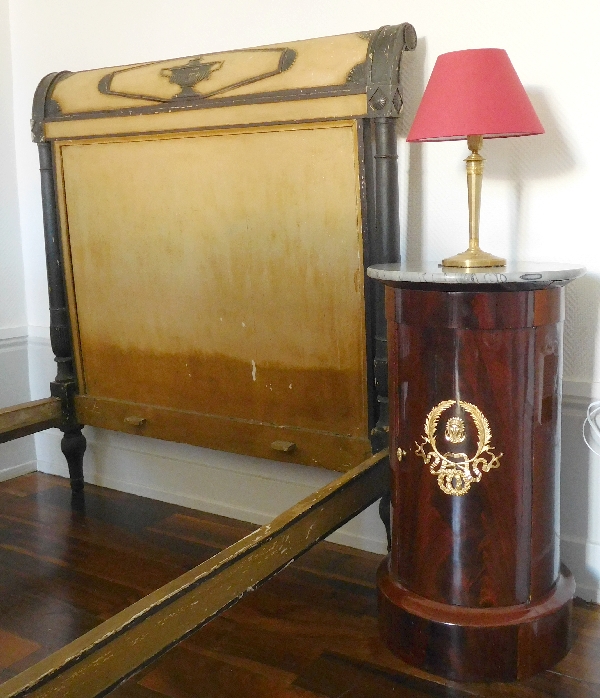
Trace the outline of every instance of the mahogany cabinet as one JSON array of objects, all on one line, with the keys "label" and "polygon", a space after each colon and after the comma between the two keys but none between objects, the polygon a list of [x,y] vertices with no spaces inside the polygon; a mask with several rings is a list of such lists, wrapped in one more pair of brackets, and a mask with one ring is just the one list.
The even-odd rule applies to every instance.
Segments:
[{"label": "mahogany cabinet", "polygon": [[500,273],[431,272],[420,275],[393,270],[393,264],[368,270],[386,283],[386,308],[388,327],[392,486],[392,549],[378,572],[381,632],[391,650],[410,664],[458,681],[521,679],[554,664],[569,650],[573,581],[570,572],[560,564],[557,514],[560,443],[561,358],[564,284],[582,271],[564,267],[540,270],[534,265]]}]

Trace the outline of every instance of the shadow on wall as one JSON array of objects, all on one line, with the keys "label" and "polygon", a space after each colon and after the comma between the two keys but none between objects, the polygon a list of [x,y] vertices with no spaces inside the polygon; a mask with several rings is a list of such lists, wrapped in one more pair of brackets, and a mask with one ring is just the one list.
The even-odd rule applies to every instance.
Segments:
[{"label": "shadow on wall", "polygon": [[[566,289],[566,316],[564,332],[564,367],[565,395],[562,424],[560,521],[562,558],[574,573],[578,585],[577,595],[596,602],[600,597],[600,522],[595,520],[600,503],[600,459],[587,451],[582,436],[582,427],[589,396],[593,394],[593,386],[600,307],[600,275],[588,275],[569,284]],[[513,193],[509,256],[516,259],[524,258],[523,242],[526,237],[528,185],[536,181],[564,176],[577,166],[574,156],[544,93],[537,90],[528,92],[530,99],[546,131],[544,135],[520,138],[492,139],[486,141],[483,153],[487,160],[484,177],[510,182]]]},{"label": "shadow on wall", "polygon": [[576,163],[564,136],[545,96],[541,90],[529,90],[528,95],[545,130],[545,134],[531,137],[486,139],[483,154],[486,158],[484,178],[489,178],[511,182],[513,193],[513,213],[511,225],[509,259],[523,259],[521,242],[525,237],[524,222],[527,218],[525,208],[527,203],[526,190],[528,181],[561,176],[574,169]]},{"label": "shadow on wall", "polygon": [[[564,332],[564,371],[565,391],[561,464],[561,525],[563,557],[576,576],[579,595],[595,600],[600,581],[600,554],[600,528],[600,522],[594,522],[593,512],[598,511],[600,502],[600,459],[587,451],[582,436],[582,428],[588,396],[592,396],[600,306],[600,276],[589,274],[566,287],[566,318]],[[524,225],[528,218],[526,208],[528,202],[527,187],[531,182],[562,176],[574,169],[576,161],[543,92],[538,90],[529,92],[530,99],[546,131],[544,135],[520,138],[490,139],[485,142],[484,155],[487,159],[484,177],[511,182],[513,194],[513,214],[510,235],[510,257],[523,259]]]},{"label": "shadow on wall", "polygon": [[[531,137],[485,139],[483,155],[486,159],[484,179],[489,178],[510,182],[513,190],[513,214],[511,223],[509,259],[523,259],[522,242],[525,238],[524,222],[527,218],[525,208],[527,203],[526,190],[528,181],[561,176],[574,169],[576,163],[574,157],[545,96],[541,90],[529,90],[528,95],[545,129],[545,134]],[[406,262],[418,265],[423,262],[424,202],[423,149],[419,143],[408,144],[409,154],[406,224]],[[425,74],[426,40],[420,37],[416,50],[404,58],[410,67],[403,71],[403,83],[404,109],[401,122],[400,135],[405,139],[413,121],[425,88]]]},{"label": "shadow on wall", "polygon": [[[561,477],[561,530],[563,558],[575,574],[577,583],[577,594],[587,600],[600,601],[600,495],[600,457],[587,449],[582,436],[582,427],[586,414],[586,409],[593,396],[600,397],[594,389],[597,379],[594,375],[596,360],[596,341],[600,316],[600,274],[588,274],[568,285],[566,292],[566,311],[564,353],[565,397],[563,403]],[[600,445],[594,444],[596,450]]]},{"label": "shadow on wall", "polygon": [[[408,150],[408,174],[402,172],[401,177],[408,176],[406,192],[406,232],[405,260],[410,264],[420,266],[423,261],[424,230],[423,209],[424,198],[423,189],[423,147],[417,143],[407,144]],[[404,106],[400,122],[399,136],[403,139],[407,137],[425,88],[425,73],[426,39],[419,36],[416,51],[404,54],[405,68],[402,73],[402,90]]]},{"label": "shadow on wall", "polygon": [[563,408],[562,425],[561,492],[560,504],[561,514],[561,558],[574,574],[577,585],[576,595],[586,600],[600,603],[600,544],[598,515],[598,500],[600,496],[600,458],[587,449],[582,438],[582,424],[586,409],[566,400]]},{"label": "shadow on wall", "polygon": [[596,345],[600,315],[600,275],[589,273],[568,285],[566,289],[566,298],[564,344],[564,380],[569,382],[566,387],[568,392],[584,397],[592,396],[593,392],[594,370],[596,363]]}]

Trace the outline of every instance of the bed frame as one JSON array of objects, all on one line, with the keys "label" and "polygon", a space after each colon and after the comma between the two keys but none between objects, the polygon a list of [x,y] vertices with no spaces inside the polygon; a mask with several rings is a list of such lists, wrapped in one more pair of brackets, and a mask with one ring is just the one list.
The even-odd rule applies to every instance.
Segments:
[{"label": "bed frame", "polygon": [[[260,531],[152,595],[0,688],[0,695],[99,695],[200,625],[388,491],[387,351],[383,291],[364,274],[368,264],[399,261],[398,177],[395,125],[402,106],[400,68],[402,53],[416,46],[414,27],[406,23],[367,32],[79,73],[53,73],[42,80],[34,97],[32,132],[39,149],[50,306],[51,342],[58,368],[50,398],[0,411],[0,442],[57,425],[63,432],[62,444],[75,496],[82,496],[85,440],[81,430],[86,425],[344,472],[343,476]],[[148,620],[152,629],[134,642],[144,650],[124,665],[112,644]],[[175,606],[185,622],[158,630],[157,612],[172,617]],[[229,596],[216,593],[219,574],[234,575]],[[201,617],[192,613],[200,594],[210,602]],[[80,682],[85,663],[85,694]]]}]

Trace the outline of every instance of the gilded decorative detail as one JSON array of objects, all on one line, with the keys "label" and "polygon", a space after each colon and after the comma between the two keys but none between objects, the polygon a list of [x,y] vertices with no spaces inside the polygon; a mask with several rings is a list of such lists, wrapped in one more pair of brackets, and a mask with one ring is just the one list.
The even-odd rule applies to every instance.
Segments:
[{"label": "gilded decorative detail", "polygon": [[[477,446],[475,454],[471,456],[461,452],[446,452],[442,454],[437,448],[436,433],[439,421],[443,413],[458,402],[454,400],[442,401],[429,412],[425,421],[422,443],[416,443],[416,454],[422,458],[432,474],[437,476],[438,484],[443,492],[450,495],[459,496],[466,494],[474,482],[480,482],[483,473],[499,467],[502,454],[493,454],[494,447],[490,445],[492,434],[488,421],[478,407],[465,401],[458,401],[459,405],[472,419],[477,431]],[[453,444],[462,443],[466,437],[465,423],[462,418],[453,415],[446,423],[444,435],[446,440]]]},{"label": "gilded decorative detail", "polygon": [[463,442],[465,438],[465,424],[461,417],[452,417],[446,422],[445,439],[454,444]]}]

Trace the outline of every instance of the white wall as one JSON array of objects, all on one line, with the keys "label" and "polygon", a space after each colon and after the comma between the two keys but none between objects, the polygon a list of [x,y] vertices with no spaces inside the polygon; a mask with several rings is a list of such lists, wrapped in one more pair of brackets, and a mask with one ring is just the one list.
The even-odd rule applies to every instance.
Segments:
[{"label": "white wall", "polygon": [[[283,3],[272,0],[223,0],[219,3],[185,0],[88,0],[11,0],[10,6],[18,183],[29,323],[42,338],[48,323],[40,207],[35,148],[30,144],[28,126],[31,98],[38,80],[47,72],[64,69],[77,70],[361,30],[404,21],[413,22],[419,35],[419,49],[406,59],[406,110],[401,136],[405,134],[436,56],[445,51],[474,47],[506,48],[546,127],[545,136],[487,142],[483,153],[488,158],[482,213],[482,247],[495,253],[532,260],[585,262],[590,274],[569,286],[565,352],[565,433],[562,500],[563,554],[580,580],[578,594],[596,598],[600,584],[600,497],[600,464],[584,449],[577,433],[588,395],[600,395],[600,372],[598,320],[600,289],[600,240],[596,201],[600,187],[595,168],[600,142],[594,135],[600,104],[597,71],[600,60],[600,44],[593,16],[598,11],[595,0],[453,0],[371,0],[307,0],[301,3]],[[96,432],[87,475],[125,489],[140,486],[139,478],[155,495],[176,498],[183,492],[200,502],[208,489],[211,502],[235,509],[241,504],[231,499],[232,483],[238,481],[246,502],[261,502],[258,492],[275,478],[283,480],[271,500],[249,505],[257,520],[269,515],[299,493],[298,484],[308,489],[329,475],[303,468],[273,470],[272,464],[224,457],[199,450]],[[408,259],[437,259],[465,248],[467,212],[462,158],[466,155],[464,142],[407,146],[401,138],[403,248]],[[43,337],[32,349],[32,367],[38,373],[52,370]],[[38,444],[46,468],[56,468],[54,436],[42,436]],[[372,548],[381,547],[382,531],[372,518],[359,531]],[[118,454],[135,465],[127,470],[111,470]],[[198,490],[196,474],[201,473],[204,491]]]},{"label": "white wall", "polygon": [[[16,180],[15,136],[13,114],[12,66],[9,24],[9,0],[0,0],[0,113],[0,408],[29,400],[27,360],[27,319],[25,302],[23,261],[19,225],[19,211]],[[26,437],[0,447],[0,481],[35,469],[35,453],[33,437]]]},{"label": "white wall", "polygon": [[12,65],[9,26],[9,11],[8,0],[0,0],[0,69],[2,77],[0,83],[0,270],[0,339],[10,336],[26,334],[27,323],[24,296],[24,278],[19,226],[19,209],[17,195],[16,172],[15,137],[13,114]]}]

